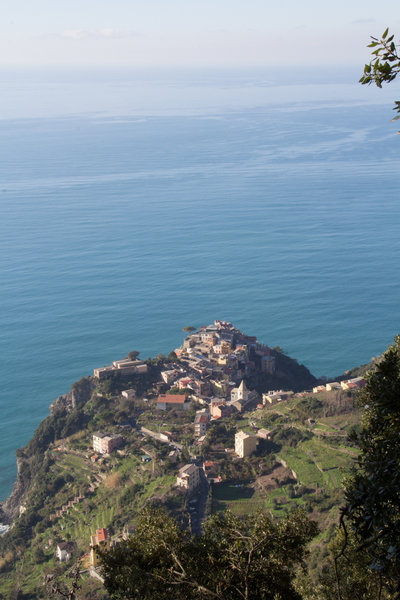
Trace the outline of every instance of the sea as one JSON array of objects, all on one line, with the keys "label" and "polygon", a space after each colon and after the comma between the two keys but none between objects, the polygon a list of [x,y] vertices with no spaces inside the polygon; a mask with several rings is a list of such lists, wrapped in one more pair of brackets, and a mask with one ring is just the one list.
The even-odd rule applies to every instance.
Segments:
[{"label": "sea", "polygon": [[15,450],[27,443],[57,396],[68,391],[73,382],[135,349],[144,358],[168,352],[183,342],[183,326],[200,326],[223,318],[272,347],[278,345],[317,375],[333,377],[382,353],[400,329],[400,139],[391,120],[393,103],[400,95],[395,83],[383,90],[359,86],[359,68],[333,67],[328,69],[156,70],[91,69],[37,70],[12,69],[0,71],[0,501],[10,494],[16,475]]}]

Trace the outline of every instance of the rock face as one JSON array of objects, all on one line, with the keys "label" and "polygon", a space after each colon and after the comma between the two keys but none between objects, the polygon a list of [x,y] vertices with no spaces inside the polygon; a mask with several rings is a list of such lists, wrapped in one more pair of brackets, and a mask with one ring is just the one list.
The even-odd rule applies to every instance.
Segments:
[{"label": "rock face", "polygon": [[316,384],[317,380],[305,366],[300,364],[295,360],[276,350],[272,350],[271,353],[275,358],[275,368],[273,373],[265,373],[258,369],[255,374],[246,378],[246,382],[250,388],[254,388],[260,393],[264,392],[269,389],[289,389],[297,392],[313,388]]},{"label": "rock face", "polygon": [[92,377],[87,378],[83,378],[74,384],[73,385],[71,390],[66,394],[60,395],[50,406],[50,414],[53,415],[60,412],[71,412],[74,408],[79,408],[88,401],[95,387],[95,384]]},{"label": "rock face", "polygon": [[12,523],[13,519],[20,513],[20,507],[22,504],[24,496],[29,486],[28,481],[21,476],[25,459],[17,457],[17,477],[11,494],[4,503],[0,503],[0,521],[7,524]]},{"label": "rock face", "polygon": [[44,423],[53,420],[53,422],[59,421],[62,416],[70,413],[75,409],[81,408],[90,398],[95,386],[93,378],[82,378],[74,384],[69,392],[58,397],[50,406],[50,416],[41,423],[27,447],[17,451],[17,477],[11,494],[6,501],[0,504],[0,522],[10,524],[17,516],[23,512],[25,500],[35,474],[36,464],[32,462],[33,460],[32,452],[30,448],[32,441],[36,441],[35,447],[39,449],[42,461],[48,444],[44,439],[40,440],[41,434],[40,430]]}]

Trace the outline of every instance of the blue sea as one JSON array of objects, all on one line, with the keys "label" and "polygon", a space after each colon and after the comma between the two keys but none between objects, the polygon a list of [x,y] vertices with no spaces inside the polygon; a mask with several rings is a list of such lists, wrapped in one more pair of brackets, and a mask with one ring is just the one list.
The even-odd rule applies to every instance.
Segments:
[{"label": "blue sea", "polygon": [[358,71],[338,69],[330,72],[234,71],[158,71],[1,71],[0,76],[0,353],[0,501],[9,495],[16,475],[15,450],[29,440],[54,398],[68,391],[72,382],[136,348],[144,358],[169,351],[183,342],[182,326],[208,324],[216,318],[228,320],[271,346],[278,345],[317,375],[334,376],[381,353],[399,332],[400,310],[400,139],[390,118],[398,87],[377,90],[357,86]]}]

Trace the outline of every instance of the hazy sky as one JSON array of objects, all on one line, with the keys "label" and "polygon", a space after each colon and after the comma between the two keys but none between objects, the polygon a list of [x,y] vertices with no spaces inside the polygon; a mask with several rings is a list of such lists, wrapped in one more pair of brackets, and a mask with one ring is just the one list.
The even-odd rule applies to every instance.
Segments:
[{"label": "hazy sky", "polygon": [[302,0],[133,0],[14,0],[3,3],[0,42],[0,65],[49,65],[210,66],[219,66],[340,64],[347,62],[358,64],[365,62],[369,56],[366,47],[370,35],[380,35],[389,24],[394,33],[400,35],[400,15],[399,0]]}]

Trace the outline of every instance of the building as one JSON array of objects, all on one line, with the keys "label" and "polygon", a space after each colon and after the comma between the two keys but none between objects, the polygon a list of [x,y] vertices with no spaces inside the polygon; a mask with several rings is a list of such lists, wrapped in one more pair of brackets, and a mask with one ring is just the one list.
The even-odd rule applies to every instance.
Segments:
[{"label": "building", "polygon": [[171,450],[168,455],[168,459],[173,463],[177,462],[177,461],[179,457],[179,452],[176,450]]},{"label": "building", "polygon": [[316,393],[323,392],[327,391],[325,385],[319,385],[314,387],[313,388],[313,393]]},{"label": "building", "polygon": [[271,390],[266,393],[262,393],[262,400],[264,405],[268,404],[274,404],[281,401],[286,400],[291,397],[294,393],[293,391],[275,390]]},{"label": "building", "polygon": [[347,380],[341,382],[341,388],[344,390],[359,388],[363,387],[365,384],[365,379],[362,377],[359,377]]},{"label": "building", "polygon": [[179,470],[177,477],[177,485],[184,488],[189,491],[191,491],[199,486],[200,480],[200,471],[199,467],[193,464],[187,464]]},{"label": "building", "polygon": [[271,438],[271,430],[263,429],[259,429],[257,432],[257,437],[264,439],[270,440]]},{"label": "building", "polygon": [[93,449],[96,453],[103,454],[110,454],[113,450],[121,447],[123,443],[123,439],[120,435],[116,434],[111,434],[99,432],[93,433]]},{"label": "building", "polygon": [[262,371],[270,374],[274,374],[276,367],[276,360],[274,356],[267,355],[263,355],[261,359],[261,369]]},{"label": "building", "polygon": [[192,379],[187,377],[183,377],[185,378],[182,378],[177,381],[178,387],[180,389],[184,389],[189,388],[192,382]]},{"label": "building", "polygon": [[235,453],[241,458],[251,455],[255,450],[257,446],[258,442],[257,437],[251,434],[249,434],[243,431],[239,431],[235,436]]},{"label": "building", "polygon": [[204,462],[203,463],[203,470],[206,477],[208,481],[216,483],[218,483],[221,481],[221,477],[219,471],[219,465],[214,463],[213,461],[206,461]]},{"label": "building", "polygon": [[234,408],[232,406],[228,406],[224,401],[218,400],[220,401],[212,401],[210,405],[210,413],[213,418],[216,419],[223,417],[228,417],[235,412]]},{"label": "building", "polygon": [[113,361],[112,365],[94,369],[94,377],[102,380],[115,375],[142,374],[147,373],[147,365],[140,360],[132,360],[125,358],[117,361]]},{"label": "building", "polygon": [[108,550],[110,547],[110,538],[108,529],[104,528],[96,529],[96,533],[90,536],[90,544],[91,548],[90,555],[90,566],[95,567],[99,565],[100,559],[97,550],[99,547],[103,550]]},{"label": "building", "polygon": [[170,370],[164,371],[161,372],[161,376],[164,382],[168,385],[172,384],[176,379],[178,375],[178,372],[174,369]]},{"label": "building", "polygon": [[61,542],[57,544],[56,549],[56,556],[59,561],[62,562],[70,560],[70,559],[75,548],[75,544],[72,542]]},{"label": "building", "polygon": [[210,391],[210,385],[208,381],[203,381],[200,379],[194,379],[196,380],[192,380],[191,387],[195,393],[202,396],[206,396],[209,395]]},{"label": "building", "polygon": [[339,390],[341,389],[341,384],[338,382],[330,382],[326,384],[326,391],[330,391]]},{"label": "building", "polygon": [[244,380],[242,380],[242,381],[239,386],[239,387],[232,389],[231,394],[231,402],[241,402],[242,404],[243,405],[247,403],[249,398],[249,392],[245,384]]},{"label": "building", "polygon": [[194,424],[194,433],[195,437],[200,437],[206,434],[207,428],[209,421],[209,414],[204,410],[202,411],[198,411],[196,414]]},{"label": "building", "polygon": [[232,351],[231,345],[230,343],[224,340],[217,344],[212,347],[214,354],[218,355],[223,354],[228,354]]},{"label": "building", "polygon": [[126,398],[126,399],[130,400],[136,397],[136,390],[132,388],[131,389],[125,390],[124,389],[121,393],[122,397]]},{"label": "building", "polygon": [[186,394],[159,394],[157,402],[157,409],[162,410],[176,409],[183,410],[188,410],[192,404],[188,400]]},{"label": "building", "polygon": [[103,367],[94,369],[94,377],[100,380],[103,380],[108,378],[112,376],[114,372],[114,368],[110,366],[105,366]]}]

